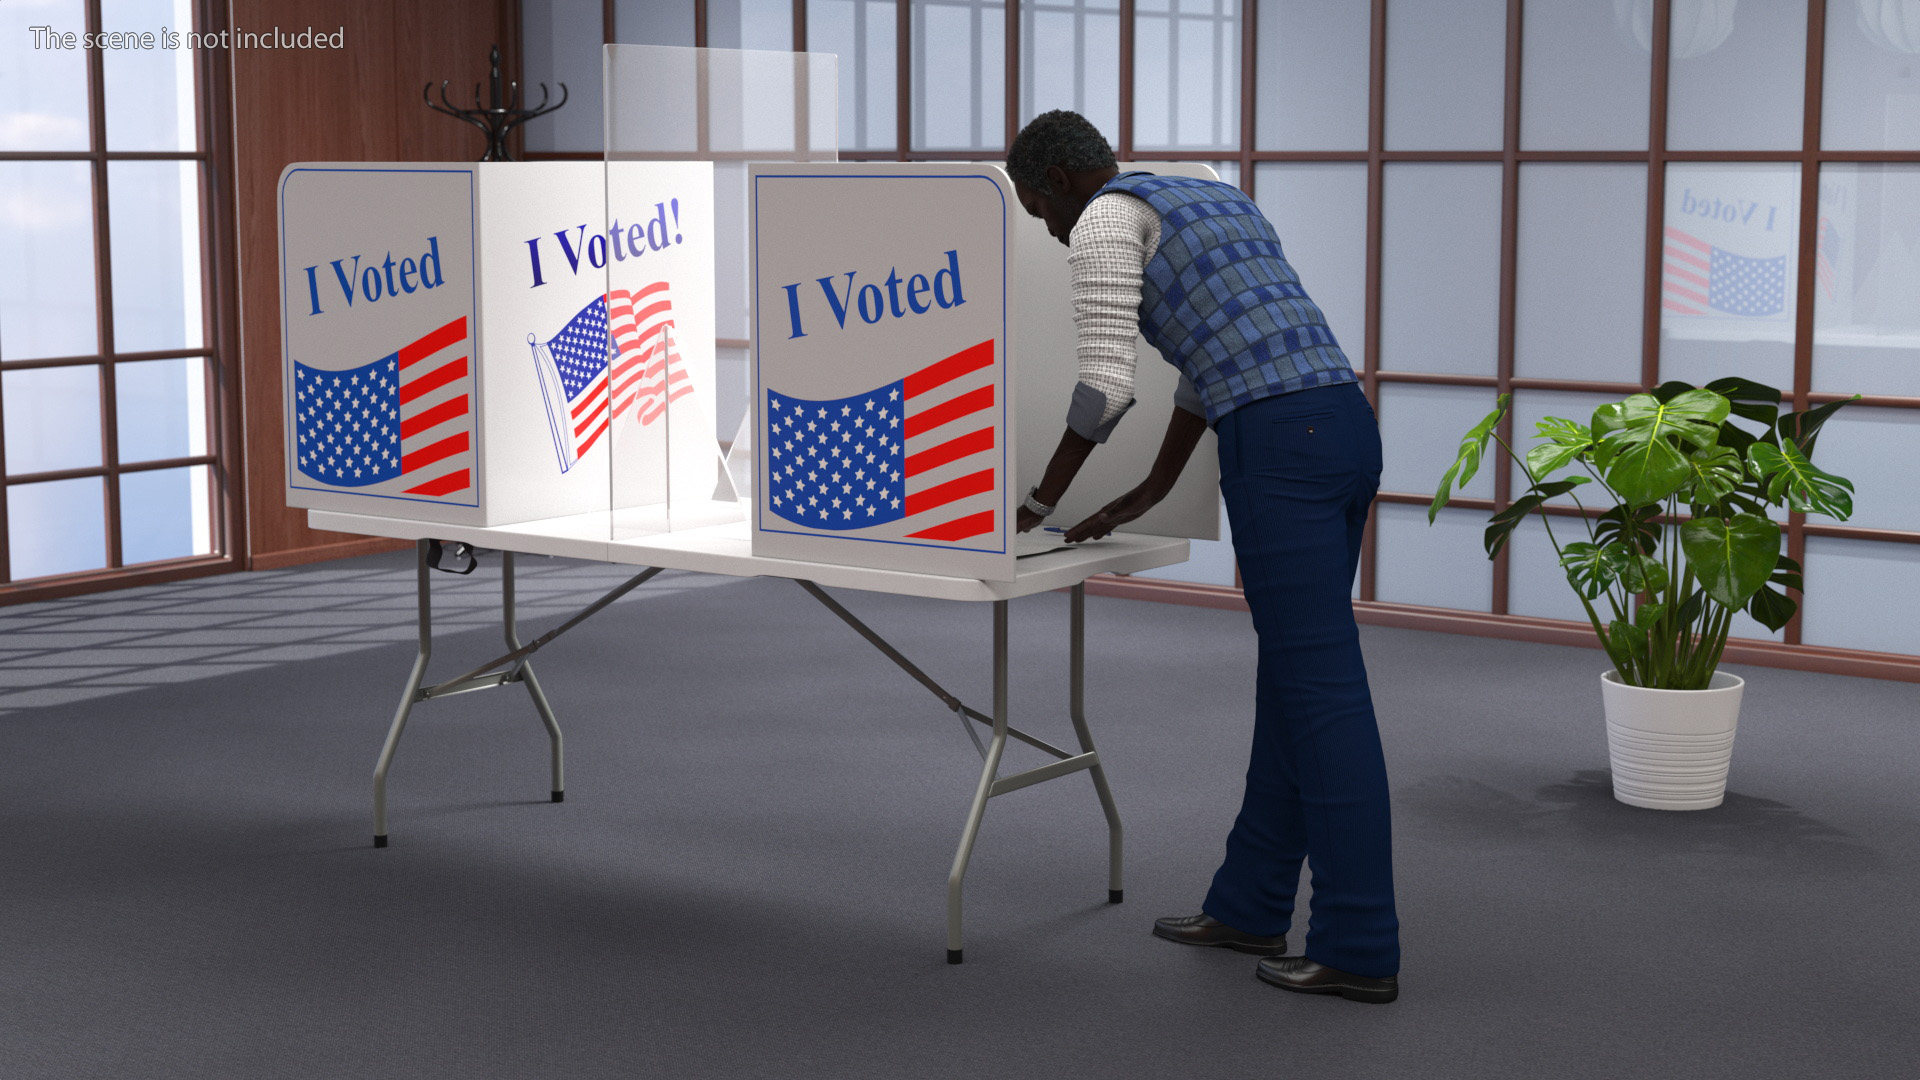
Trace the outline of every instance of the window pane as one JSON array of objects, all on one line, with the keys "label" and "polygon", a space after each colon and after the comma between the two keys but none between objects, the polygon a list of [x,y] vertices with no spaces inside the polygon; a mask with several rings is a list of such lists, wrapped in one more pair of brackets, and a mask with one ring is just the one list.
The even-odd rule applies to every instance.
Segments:
[{"label": "window pane", "polygon": [[1492,565],[1485,552],[1482,540],[1488,514],[1484,512],[1450,508],[1441,511],[1433,525],[1429,526],[1425,507],[1381,502],[1375,506],[1377,536],[1376,600],[1480,611],[1491,610]]},{"label": "window pane", "polygon": [[[554,102],[560,101],[562,82],[568,90],[567,106],[524,125],[527,151],[599,151],[603,148],[602,55],[604,16],[601,0],[522,0],[522,59],[524,93],[537,104],[540,83],[547,84]],[[449,88],[449,96],[459,104],[456,88]]]},{"label": "window pane", "polygon": [[[1558,561],[1558,556],[1540,516],[1536,514],[1528,517],[1511,534],[1507,549],[1509,553],[1508,576],[1509,597],[1508,610],[1510,614],[1586,621],[1586,613]],[[1563,547],[1569,542],[1588,542],[1588,529],[1577,518],[1555,517],[1552,522],[1553,537]]]},{"label": "window pane", "polygon": [[[77,37],[86,31],[83,0],[11,0],[0,4],[0,151],[36,151],[87,150],[90,146],[85,50],[74,48],[35,47],[36,37],[28,28],[42,25]],[[0,194],[12,190],[9,184],[0,183]]]},{"label": "window pane", "polygon": [[59,481],[12,486],[7,489],[9,544],[9,573],[12,580],[95,570],[106,566],[105,517],[102,480],[96,476]]},{"label": "window pane", "polygon": [[[1384,382],[1378,386],[1380,401],[1378,413],[1383,449],[1382,491],[1431,495],[1448,466],[1454,461],[1462,436],[1492,409],[1497,396],[1495,389]],[[1491,445],[1479,471],[1457,494],[1475,498],[1493,498],[1498,446]]]},{"label": "window pane", "polygon": [[209,475],[206,465],[185,468],[123,473],[120,478],[122,563],[126,565],[212,553]]},{"label": "window pane", "polygon": [[1912,3],[1847,3],[1830,0],[1827,10],[1823,93],[1822,142],[1826,149],[1861,150],[1920,150],[1920,7]]},{"label": "window pane", "polygon": [[1111,143],[1118,145],[1119,37],[1118,0],[1029,0],[1018,5],[1022,20],[1021,118],[1023,123],[1046,111],[1062,108],[1079,113],[1098,127]]},{"label": "window pane", "polygon": [[1190,540],[1190,555],[1187,562],[1141,572],[1136,576],[1227,586],[1235,585],[1236,562],[1228,513],[1223,498],[1219,508],[1219,524],[1220,540]]},{"label": "window pane", "polygon": [[838,55],[841,148],[852,150],[892,149],[896,147],[896,9],[892,0],[810,0],[807,6],[809,51],[832,53]]},{"label": "window pane", "polygon": [[1381,368],[1398,370],[1493,375],[1497,368],[1501,217],[1501,167],[1493,164],[1419,164],[1388,164],[1384,169],[1381,287]]},{"label": "window pane", "polygon": [[[689,3],[663,3],[659,0],[615,0],[614,23],[614,43],[690,47],[695,45],[693,4]],[[785,5],[785,21],[791,22],[791,3]],[[710,19],[713,8],[727,6],[723,3],[710,5]],[[791,47],[782,45],[783,50]]]},{"label": "window pane", "polygon": [[117,364],[115,376],[117,449],[120,462],[132,462],[203,455],[207,452],[206,363],[201,357]]},{"label": "window pane", "polygon": [[[734,48],[754,50],[793,51],[793,5],[791,0],[707,0],[708,44],[716,48]],[[690,6],[687,44],[691,44]]]},{"label": "window pane", "polygon": [[1001,0],[913,0],[913,146],[917,149],[991,149],[999,153],[1005,149],[1005,11]]},{"label": "window pane", "polygon": [[[1771,0],[1765,3],[1737,4],[1737,0],[1676,0],[1671,6],[1668,147],[1686,150],[1795,150],[1801,148],[1807,19],[1806,0]],[[1634,10],[1651,8],[1642,0]]]},{"label": "window pane", "polygon": [[1667,170],[1660,371],[1662,380],[1679,379],[1698,385],[1736,374],[1785,390],[1791,389],[1796,292],[1798,165],[1770,164],[1672,164]]},{"label": "window pane", "polygon": [[1263,0],[1258,9],[1255,124],[1257,148],[1272,150],[1365,150],[1368,143],[1371,0]]},{"label": "window pane", "polygon": [[1135,31],[1134,143],[1137,149],[1235,149],[1239,148],[1240,52],[1240,0],[1147,0],[1137,5]]},{"label": "window pane", "polygon": [[1259,163],[1255,165],[1255,198],[1277,230],[1287,259],[1322,312],[1355,371],[1362,370],[1366,347],[1366,272],[1367,170],[1364,164],[1301,164]]},{"label": "window pane", "polygon": [[1805,644],[1908,654],[1920,653],[1920,619],[1915,619],[1910,606],[1888,598],[1920,596],[1920,545],[1811,537],[1807,538],[1802,636]]},{"label": "window pane", "polygon": [[199,207],[199,164],[191,161],[114,161],[107,165],[112,263],[115,351],[120,353],[199,348],[204,342]]},{"label": "window pane", "polygon": [[[1916,463],[1920,463],[1920,409],[1863,407],[1856,404],[1843,407],[1827,422],[1819,435],[1813,459],[1820,468],[1850,480],[1854,485],[1854,514],[1846,524],[1875,528],[1920,531],[1920,485],[1914,482],[1913,474]],[[1832,524],[1834,519],[1818,514],[1807,517],[1814,524]]]},{"label": "window pane", "polygon": [[84,162],[0,162],[0,251],[7,254],[0,258],[0,361],[93,354],[98,349],[91,166]]},{"label": "window pane", "polygon": [[[113,151],[191,151],[198,148],[193,52],[183,46],[172,48],[102,50],[107,148]],[[102,30],[134,34],[153,34],[158,47],[163,29],[183,36],[194,28],[192,0],[102,0]]]},{"label": "window pane", "polygon": [[1828,164],[1822,167],[1812,387],[1819,390],[1920,397],[1920,165]]},{"label": "window pane", "polygon": [[1632,7],[1594,3],[1589,0],[1526,0],[1523,21],[1521,140],[1523,148],[1554,150],[1646,149],[1647,143],[1650,83],[1650,50],[1637,42],[1630,31]]},{"label": "window pane", "polygon": [[99,368],[89,365],[0,372],[0,402],[4,403],[6,471],[12,476],[101,465],[101,433]]},{"label": "window pane", "polygon": [[1515,372],[1521,376],[1640,382],[1644,302],[1646,209],[1646,168],[1639,164],[1522,164],[1519,178]]},{"label": "window pane", "polygon": [[1388,0],[1385,147],[1394,150],[1497,150],[1503,146],[1503,131],[1507,0]]}]

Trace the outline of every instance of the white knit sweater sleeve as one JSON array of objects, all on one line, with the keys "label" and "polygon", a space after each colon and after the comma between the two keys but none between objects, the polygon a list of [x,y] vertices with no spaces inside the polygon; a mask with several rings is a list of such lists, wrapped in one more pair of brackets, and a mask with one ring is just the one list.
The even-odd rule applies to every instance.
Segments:
[{"label": "white knit sweater sleeve", "polygon": [[1077,381],[1068,415],[1068,427],[1095,442],[1104,442],[1121,416],[1134,402],[1136,364],[1135,341],[1138,333],[1143,269],[1159,246],[1161,226],[1158,214],[1143,200],[1116,192],[1090,201],[1070,234],[1071,295],[1077,334]]}]

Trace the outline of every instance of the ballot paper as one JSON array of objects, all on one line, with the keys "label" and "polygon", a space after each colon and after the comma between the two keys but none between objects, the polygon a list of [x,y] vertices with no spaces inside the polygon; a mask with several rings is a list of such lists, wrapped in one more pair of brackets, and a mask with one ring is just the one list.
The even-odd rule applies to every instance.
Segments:
[{"label": "ballot paper", "polygon": [[1043,527],[1015,535],[1015,558],[1023,558],[1055,551],[1084,548],[1090,546],[1100,546],[1107,542],[1103,539],[1071,544],[1065,541],[1063,530]]}]

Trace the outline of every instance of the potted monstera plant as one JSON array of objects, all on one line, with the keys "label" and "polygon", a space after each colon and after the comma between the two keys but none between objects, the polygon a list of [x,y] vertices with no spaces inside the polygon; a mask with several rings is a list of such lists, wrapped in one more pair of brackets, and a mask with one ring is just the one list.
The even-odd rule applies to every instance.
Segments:
[{"label": "potted monstera plant", "polygon": [[[1615,798],[1632,805],[1661,809],[1706,809],[1722,803],[1744,680],[1717,669],[1737,612],[1744,611],[1771,630],[1785,626],[1797,607],[1788,591],[1802,589],[1801,567],[1782,550],[1781,511],[1822,514],[1843,521],[1852,513],[1852,484],[1813,465],[1811,458],[1822,426],[1846,401],[1782,415],[1780,391],[1739,377],[1697,387],[1675,381],[1597,408],[1587,424],[1551,416],[1539,422],[1533,445],[1522,454],[1496,433],[1509,396],[1467,433],[1430,506],[1429,521],[1476,472],[1491,440],[1512,457],[1529,484],[1525,493],[1491,516],[1484,537],[1489,559],[1497,555],[1522,520],[1537,513],[1612,667],[1601,679]],[[1548,514],[1549,501],[1563,496],[1575,503],[1577,514]],[[1606,508],[1595,515],[1587,510],[1595,500]]]}]

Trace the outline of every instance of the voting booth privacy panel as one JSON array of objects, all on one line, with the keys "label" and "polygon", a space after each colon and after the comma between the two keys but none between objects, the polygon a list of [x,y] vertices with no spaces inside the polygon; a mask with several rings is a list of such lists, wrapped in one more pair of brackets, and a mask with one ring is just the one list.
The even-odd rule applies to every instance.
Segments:
[{"label": "voting booth privacy panel", "polygon": [[284,170],[280,187],[282,304],[288,505],[457,524],[488,526],[607,511],[632,533],[665,530],[672,507],[712,507],[720,475],[714,417],[712,165],[687,161],[436,164],[300,163]]},{"label": "voting booth privacy panel", "polygon": [[[1006,173],[995,165],[850,163],[806,166],[758,165],[751,167],[755,475],[751,527],[755,554],[1011,581],[1020,550],[1039,546],[1014,537],[1014,512],[1042,474],[1063,430],[1075,374],[1075,341],[1065,249],[1022,210]],[[1093,456],[1054,521],[1070,525],[1145,478],[1164,432],[1177,374],[1140,340],[1138,412]],[[1217,464],[1209,436],[1173,495],[1128,531],[1217,539]],[[1205,165],[1166,170],[1212,178]]]},{"label": "voting booth privacy panel", "polygon": [[[1014,581],[1018,557],[1058,544],[1058,536],[1014,535],[1015,511],[1058,443],[1076,373],[1066,250],[1021,210],[1005,172],[986,164],[784,162],[748,166],[739,251],[716,251],[715,165],[697,160],[447,164],[301,163],[283,172],[280,199],[288,505],[478,528],[551,521],[567,535],[618,542],[736,522],[755,556],[1002,582]],[[1170,411],[1175,372],[1141,341],[1136,410],[1089,462],[1052,523],[1071,525],[1147,476]],[[732,450],[744,467],[730,473],[716,427],[715,284],[733,273],[751,302],[750,411]],[[1209,435],[1171,496],[1128,531],[1189,539],[1217,537],[1217,467]],[[1203,165],[1158,168],[1210,176]]]}]

